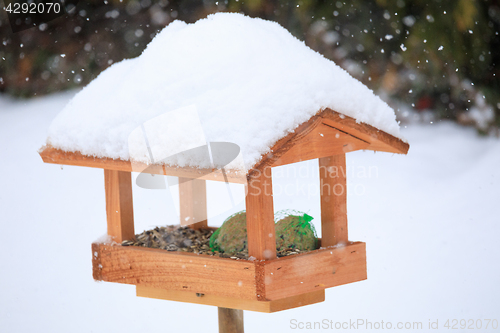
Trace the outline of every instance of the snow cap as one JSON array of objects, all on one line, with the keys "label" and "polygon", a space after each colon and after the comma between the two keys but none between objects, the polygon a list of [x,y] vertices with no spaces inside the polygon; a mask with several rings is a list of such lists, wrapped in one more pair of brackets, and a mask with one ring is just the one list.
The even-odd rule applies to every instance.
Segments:
[{"label": "snow cap", "polygon": [[[394,111],[368,88],[334,63],[308,47],[277,23],[234,13],[216,13],[191,25],[175,20],[158,34],[139,57],[119,62],[108,68],[76,95],[54,120],[50,128],[47,143],[56,148],[71,152],[77,151],[85,155],[150,163],[160,163],[165,158],[211,142],[231,142],[241,147],[239,158],[228,168],[250,170],[275,143],[325,107],[375,127],[396,137],[400,137]],[[210,161],[192,154],[168,160],[170,164],[186,167],[211,168]]]}]

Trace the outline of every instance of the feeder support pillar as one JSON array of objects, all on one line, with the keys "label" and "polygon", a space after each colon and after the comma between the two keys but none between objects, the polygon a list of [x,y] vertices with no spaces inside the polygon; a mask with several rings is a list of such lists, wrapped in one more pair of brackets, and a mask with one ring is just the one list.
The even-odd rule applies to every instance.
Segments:
[{"label": "feeder support pillar", "polygon": [[130,240],[135,237],[134,226],[133,204],[132,193],[131,172],[128,172],[104,169],[105,190],[107,221],[107,234],[116,242],[120,243],[124,240]]},{"label": "feeder support pillar", "polygon": [[244,333],[243,310],[232,309],[220,307],[218,308],[219,333]]},{"label": "feeder support pillar", "polygon": [[327,157],[319,158],[320,189],[321,203],[321,226],[322,234],[321,247],[332,246],[341,243],[346,244],[348,241],[347,208],[346,162],[346,153]]},{"label": "feeder support pillar", "polygon": [[246,189],[246,207],[247,229],[248,244],[249,256],[252,256],[259,260],[276,259],[276,244],[275,231],[274,212],[272,190],[272,178],[271,167],[266,166],[262,170],[258,170],[252,174],[249,178]]}]

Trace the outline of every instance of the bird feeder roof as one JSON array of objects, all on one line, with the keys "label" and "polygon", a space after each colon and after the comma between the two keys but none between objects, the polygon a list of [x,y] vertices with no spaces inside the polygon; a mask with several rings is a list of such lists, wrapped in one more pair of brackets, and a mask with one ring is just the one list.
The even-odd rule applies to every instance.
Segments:
[{"label": "bird feeder roof", "polygon": [[334,63],[309,48],[277,23],[230,13],[218,13],[190,25],[176,20],[158,34],[139,57],[114,64],[78,93],[52,123],[46,145],[40,153],[45,162],[96,167],[126,171],[140,171],[186,177],[244,182],[251,171],[267,166],[275,166],[362,149],[406,154],[409,146],[400,135],[394,111],[368,88]]}]

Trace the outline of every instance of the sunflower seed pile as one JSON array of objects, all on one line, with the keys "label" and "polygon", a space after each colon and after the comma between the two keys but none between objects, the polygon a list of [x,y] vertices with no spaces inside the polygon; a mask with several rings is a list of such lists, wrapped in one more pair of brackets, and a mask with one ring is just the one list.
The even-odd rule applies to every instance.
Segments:
[{"label": "sunflower seed pile", "polygon": [[306,252],[308,251],[301,251],[300,249],[284,248],[286,249],[277,250],[277,257],[282,257],[297,254]]},{"label": "sunflower seed pile", "polygon": [[175,226],[164,226],[160,227],[157,227],[151,230],[148,230],[136,235],[134,240],[126,240],[122,242],[122,246],[138,246],[162,249],[170,251],[192,252],[199,254],[210,254],[209,239],[213,232],[212,230],[208,229],[193,230],[187,227]]},{"label": "sunflower seed pile", "polygon": [[[151,230],[148,230],[136,235],[134,240],[126,240],[122,242],[121,246],[137,246],[161,249],[169,251],[191,252],[191,253],[208,255],[234,259],[249,259],[248,253],[247,249],[236,253],[231,253],[215,251],[210,250],[209,240],[214,231],[211,229],[204,229],[194,230],[188,227],[171,225],[167,226],[157,227]],[[278,252],[276,256],[280,257],[289,255],[298,254],[300,251],[296,249],[285,249]]]}]

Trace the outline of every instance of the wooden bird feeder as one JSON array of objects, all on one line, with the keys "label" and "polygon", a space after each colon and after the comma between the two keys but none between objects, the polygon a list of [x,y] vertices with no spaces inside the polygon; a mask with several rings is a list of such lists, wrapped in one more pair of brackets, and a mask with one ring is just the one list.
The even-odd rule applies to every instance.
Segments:
[{"label": "wooden bird feeder", "polygon": [[[321,189],[346,185],[345,173],[339,172],[332,176],[329,168],[346,168],[346,153],[358,150],[370,150],[406,154],[409,148],[408,144],[391,135],[329,109],[319,112],[288,135],[280,139],[272,148],[272,153],[262,156],[261,161],[245,174],[227,172],[224,176],[220,170],[203,170],[200,177],[200,170],[159,165],[154,168],[128,161],[86,156],[76,152],[67,152],[47,146],[39,153],[45,163],[84,166],[104,169],[108,235],[117,243],[109,244],[92,243],[93,278],[97,280],[136,285],[137,296],[217,306],[221,308],[247,310],[263,312],[274,312],[324,301],[326,288],[367,279],[365,242],[349,241],[345,189],[339,196],[330,191],[321,191],[321,248],[309,252],[280,258],[276,258],[275,224],[274,219],[271,168],[312,159],[319,159]],[[256,260],[235,260],[221,257],[132,246],[121,246],[121,241],[135,238],[134,226],[131,172],[147,168],[148,173],[194,179],[180,183],[181,222],[187,216],[192,216],[194,211],[206,215],[206,180],[225,181],[247,185],[246,199],[248,251]],[[207,220],[190,225],[193,228],[207,227]]]}]

